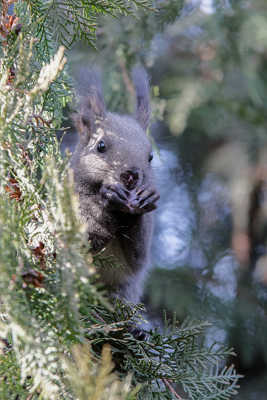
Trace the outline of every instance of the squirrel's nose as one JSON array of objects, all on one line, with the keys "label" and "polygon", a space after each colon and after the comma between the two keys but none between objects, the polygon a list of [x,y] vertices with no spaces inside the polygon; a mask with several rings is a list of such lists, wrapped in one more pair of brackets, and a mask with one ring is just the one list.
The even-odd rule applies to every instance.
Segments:
[{"label": "squirrel's nose", "polygon": [[128,170],[121,174],[120,177],[121,181],[128,190],[131,190],[135,188],[137,184],[139,176],[138,172],[132,170]]}]

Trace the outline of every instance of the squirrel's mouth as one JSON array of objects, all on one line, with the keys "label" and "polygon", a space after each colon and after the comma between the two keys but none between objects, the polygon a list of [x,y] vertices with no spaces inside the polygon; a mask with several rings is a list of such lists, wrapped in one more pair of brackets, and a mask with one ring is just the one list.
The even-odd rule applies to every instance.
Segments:
[{"label": "squirrel's mouth", "polygon": [[132,190],[136,187],[138,182],[139,176],[138,172],[132,171],[126,171],[120,175],[120,179],[122,183],[123,183],[127,190]]}]

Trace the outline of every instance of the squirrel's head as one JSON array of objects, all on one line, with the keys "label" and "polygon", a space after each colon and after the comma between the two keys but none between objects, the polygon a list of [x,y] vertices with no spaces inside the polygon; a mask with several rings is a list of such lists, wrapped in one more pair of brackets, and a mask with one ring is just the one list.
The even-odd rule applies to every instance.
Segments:
[{"label": "squirrel's head", "polygon": [[82,99],[80,111],[74,117],[75,124],[78,131],[80,139],[73,157],[73,164],[75,176],[75,180],[84,185],[87,183],[99,187],[103,184],[120,182],[129,190],[133,189],[137,186],[144,184],[150,184],[152,181],[152,173],[151,162],[153,157],[152,148],[149,138],[146,132],[149,123],[150,113],[149,90],[148,80],[145,71],[141,68],[135,68],[132,73],[133,80],[136,92],[136,110],[135,115],[121,115],[113,113],[107,111],[105,106],[101,88],[101,84],[96,74],[89,78],[89,82],[87,95]]}]

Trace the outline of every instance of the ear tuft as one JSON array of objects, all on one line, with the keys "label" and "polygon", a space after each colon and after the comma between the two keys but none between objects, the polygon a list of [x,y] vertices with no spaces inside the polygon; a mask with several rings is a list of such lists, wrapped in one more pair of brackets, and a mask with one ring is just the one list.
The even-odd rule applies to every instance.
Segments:
[{"label": "ear tuft", "polygon": [[83,107],[85,115],[85,119],[89,118],[88,117],[88,112],[96,119],[100,118],[101,119],[105,117],[106,112],[105,105],[101,88],[97,86],[89,86],[87,95],[84,99],[84,102]]},{"label": "ear tuft", "polygon": [[136,118],[141,125],[145,131],[148,127],[151,113],[150,103],[149,84],[147,73],[144,68],[140,66],[135,66],[132,71],[132,79],[135,87],[136,95]]},{"label": "ear tuft", "polygon": [[77,129],[80,133],[83,133],[85,129],[90,131],[94,130],[95,122],[100,119],[105,119],[106,111],[102,89],[101,81],[100,72],[95,69],[87,70],[89,69],[80,69],[78,81],[76,85],[76,90],[79,96],[79,112],[72,117],[75,125]]}]

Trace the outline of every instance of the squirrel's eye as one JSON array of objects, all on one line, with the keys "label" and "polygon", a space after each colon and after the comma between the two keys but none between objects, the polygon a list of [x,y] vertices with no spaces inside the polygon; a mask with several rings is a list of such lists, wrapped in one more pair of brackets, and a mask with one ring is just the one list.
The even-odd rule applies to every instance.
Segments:
[{"label": "squirrel's eye", "polygon": [[149,162],[151,162],[153,158],[153,154],[152,151],[149,155],[149,160],[148,158]]},{"label": "squirrel's eye", "polygon": [[103,140],[100,140],[97,146],[97,150],[101,153],[104,153],[106,150],[106,146]]}]

